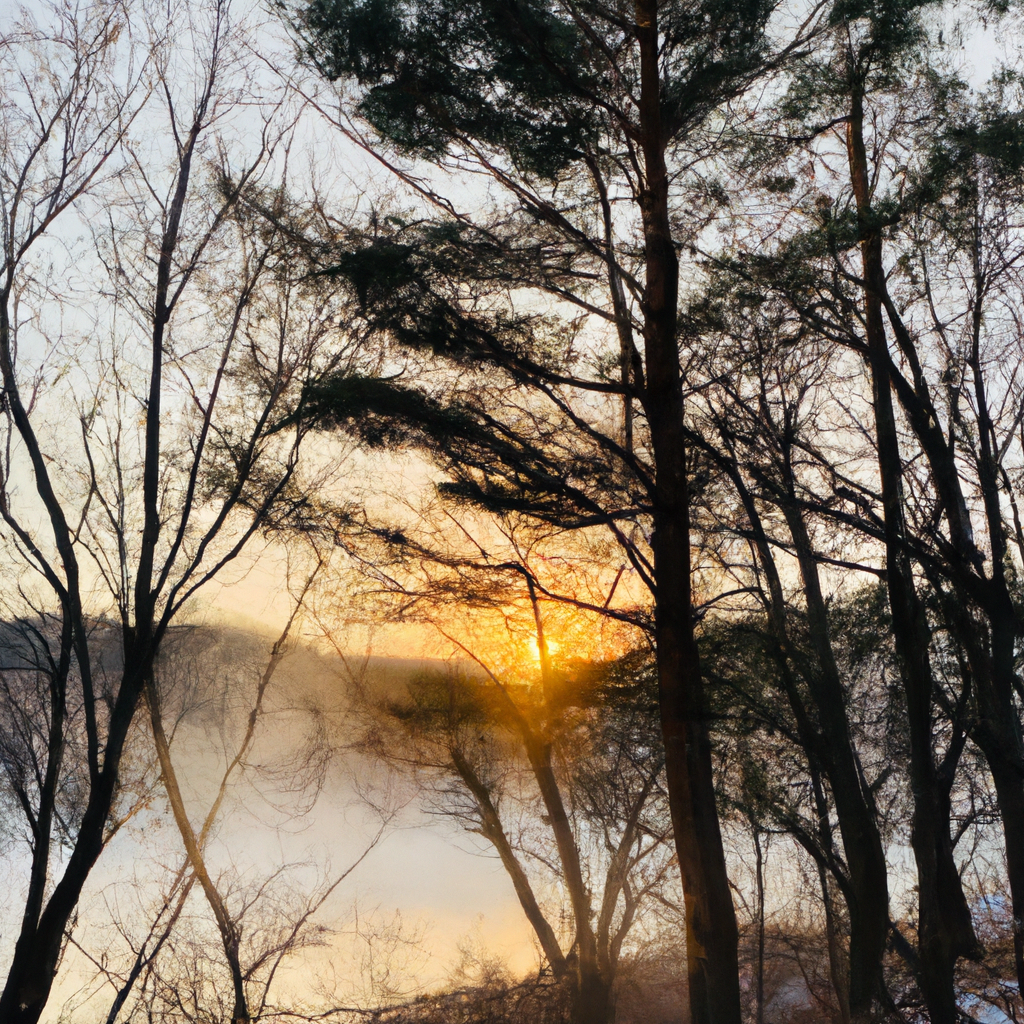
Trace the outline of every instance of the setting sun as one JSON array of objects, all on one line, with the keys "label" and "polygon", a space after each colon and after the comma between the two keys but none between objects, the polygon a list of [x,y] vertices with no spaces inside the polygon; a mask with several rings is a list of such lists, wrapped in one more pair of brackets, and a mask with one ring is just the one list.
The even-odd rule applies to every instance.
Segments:
[{"label": "setting sun", "polygon": [[[527,649],[531,663],[535,666],[539,668],[541,663],[540,648],[537,637],[534,634],[527,642]],[[561,645],[556,641],[548,639],[546,643],[549,658],[554,658],[561,648]]]}]

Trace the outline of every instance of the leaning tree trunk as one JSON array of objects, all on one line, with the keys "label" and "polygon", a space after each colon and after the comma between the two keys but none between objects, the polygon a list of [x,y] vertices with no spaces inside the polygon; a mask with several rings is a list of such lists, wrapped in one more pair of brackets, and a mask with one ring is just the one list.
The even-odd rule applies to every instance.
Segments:
[{"label": "leaning tree trunk", "polygon": [[215,918],[232,982],[234,1000],[230,1024],[247,1024],[251,1019],[246,996],[244,978],[240,958],[241,933],[237,922],[232,916],[222,895],[208,870],[201,842],[190,823],[171,757],[169,743],[163,725],[155,681],[150,674],[146,688],[152,732],[161,770],[161,779],[193,873],[198,880]]},{"label": "leaning tree trunk", "polygon": [[804,586],[810,637],[815,656],[815,668],[806,675],[818,714],[819,726],[826,743],[823,760],[831,786],[849,871],[850,889],[847,901],[850,918],[849,971],[849,1003],[852,1020],[868,1019],[873,1004],[883,991],[881,967],[889,925],[886,859],[872,801],[863,784],[860,765],[854,746],[847,713],[849,699],[840,677],[831,642],[825,600],[820,588],[818,569],[804,520],[790,493],[783,510],[793,540]]}]

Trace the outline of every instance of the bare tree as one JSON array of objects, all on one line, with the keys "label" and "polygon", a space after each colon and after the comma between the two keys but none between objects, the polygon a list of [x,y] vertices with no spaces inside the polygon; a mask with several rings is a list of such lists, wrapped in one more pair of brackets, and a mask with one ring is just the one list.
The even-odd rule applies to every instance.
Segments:
[{"label": "bare tree", "polygon": [[[243,731],[228,759],[214,798],[198,830],[191,823],[173,759],[171,744],[161,709],[161,682],[157,671],[145,689],[151,727],[161,771],[161,779],[185,850],[191,875],[197,880],[213,915],[230,975],[233,993],[232,1022],[249,1022],[254,1011],[259,1019],[268,1012],[268,997],[277,969],[284,957],[300,950],[309,921],[341,883],[370,852],[382,836],[386,821],[354,863],[328,884],[320,886],[293,923],[279,937],[278,942],[243,961],[242,936],[242,915],[232,908],[222,886],[213,876],[204,850],[233,778],[244,769],[264,717],[269,688],[282,660],[286,657],[290,635],[308,594],[325,563],[323,555],[314,552],[312,569],[293,595],[294,606],[281,633],[273,643],[266,664],[259,675]],[[288,766],[292,789],[297,791],[299,778],[305,782],[304,788],[319,789],[317,775],[327,767],[322,753],[315,746],[307,748],[302,762],[292,761]],[[243,911],[250,914],[254,901],[245,897]]]},{"label": "bare tree", "polygon": [[[245,223],[238,201],[242,188],[260,186],[279,166],[293,118],[275,95],[239,106],[244,47],[226,2],[163,11],[109,5],[53,12],[52,30],[25,21],[3,44],[2,263],[0,270],[0,360],[5,428],[0,509],[17,582],[9,600],[12,614],[32,636],[38,714],[23,747],[31,772],[9,771],[32,853],[24,909],[0,1008],[4,1021],[35,1022],[43,1010],[82,889],[110,834],[125,747],[161,643],[194,594],[241,554],[254,537],[293,522],[308,530],[333,519],[328,503],[313,506],[297,483],[303,424],[279,425],[304,383],[339,359],[322,360],[322,341],[339,320],[330,288],[300,283],[278,234]],[[93,232],[74,237],[75,216],[92,217]],[[61,251],[69,252],[60,286],[54,276]]]},{"label": "bare tree", "polygon": [[[993,145],[1019,117],[1019,96],[973,102],[929,50],[927,25],[916,10],[900,7],[901,24],[873,15],[852,31],[846,25],[807,60],[786,113],[809,101],[808,114],[789,123],[800,157],[828,170],[825,182],[808,188],[789,235],[773,250],[731,264],[746,284],[783,298],[799,319],[802,331],[857,355],[870,402],[858,394],[843,412],[850,436],[868,435],[874,466],[834,480],[834,506],[825,516],[859,530],[869,546],[880,543],[907,732],[913,814],[911,838],[918,870],[918,986],[933,1020],[957,1020],[956,972],[959,959],[981,954],[953,848],[961,835],[951,827],[951,796],[968,735],[986,754],[1003,811],[1007,868],[1016,906],[1021,903],[1020,709],[1013,679],[1020,622],[1013,598],[1019,553],[1010,556],[1016,501],[1013,478],[1021,459],[1016,434],[1019,422],[1019,160]],[[827,66],[835,86],[810,101],[806,84]]]},{"label": "bare tree", "polygon": [[[535,672],[508,660],[499,668],[468,635],[460,637],[437,622],[459,658],[446,673],[427,674],[411,684],[407,694],[383,695],[367,691],[367,749],[389,766],[412,774],[437,810],[483,838],[500,859],[553,976],[570,985],[573,1021],[611,1021],[617,965],[637,915],[653,893],[664,888],[670,863],[660,747],[650,666],[640,654],[605,666],[558,655],[530,570],[507,564],[501,581],[490,586],[491,601],[509,609],[517,592],[529,611],[536,654]],[[567,900],[571,924],[568,940],[545,902],[539,880],[546,875],[556,882]],[[425,614],[429,597],[420,590],[420,614]]]}]

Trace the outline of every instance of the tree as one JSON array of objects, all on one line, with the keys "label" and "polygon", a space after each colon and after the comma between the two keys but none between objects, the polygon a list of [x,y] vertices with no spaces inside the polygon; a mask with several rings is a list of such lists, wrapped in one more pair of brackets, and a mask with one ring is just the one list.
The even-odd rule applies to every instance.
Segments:
[{"label": "tree", "polygon": [[[486,841],[501,860],[554,978],[569,986],[572,1021],[609,1022],[614,1018],[614,985],[620,955],[641,907],[664,883],[668,824],[661,804],[662,762],[648,668],[636,654],[604,667],[554,658],[538,601],[533,598],[539,670],[496,669],[456,639],[467,661],[414,681],[406,694],[368,697],[367,747],[383,763],[412,774],[437,809]],[[553,875],[569,904],[571,926],[568,944],[540,891],[536,868]]]},{"label": "tree", "polygon": [[[323,554],[314,550],[312,570],[293,596],[295,603],[280,635],[273,641],[267,661],[259,675],[244,728],[234,750],[228,755],[215,798],[209,807],[198,830],[192,824],[171,749],[171,740],[162,709],[166,696],[174,696],[173,674],[164,659],[147,683],[145,697],[164,790],[185,851],[191,880],[198,881],[214,918],[231,979],[233,1002],[231,1013],[232,1024],[243,1024],[251,1020],[252,991],[256,991],[256,1014],[261,1017],[267,1011],[270,988],[282,960],[300,948],[309,921],[380,839],[384,825],[354,864],[328,884],[319,887],[300,912],[269,947],[252,957],[252,963],[243,963],[243,915],[250,914],[257,899],[245,898],[240,910],[231,906],[223,887],[210,870],[205,848],[233,778],[244,768],[262,725],[269,688],[286,652],[290,634],[310,590],[326,562]],[[325,767],[322,753],[313,746],[306,757],[289,765],[289,775],[306,783],[296,789],[316,788],[316,776]],[[122,987],[117,998],[122,1001],[127,992]],[[262,885],[257,898],[264,896]]]},{"label": "tree", "polygon": [[[186,857],[178,870],[164,871],[167,882],[151,919],[139,921],[137,910],[147,910],[148,891],[142,891],[136,913],[115,918],[116,942],[97,947],[97,934],[88,934],[75,944],[116,991],[106,1021],[129,1020],[145,1005],[150,1013],[172,1014],[189,1004],[201,1020],[214,1015],[219,1004],[233,1021],[300,1012],[306,998],[284,1009],[272,994],[283,964],[311,946],[323,944],[326,931],[315,919],[329,898],[376,845],[384,830],[384,822],[354,862],[338,874],[319,867],[312,882],[310,864],[277,864],[267,869],[224,868],[218,861],[253,849],[224,836],[224,826],[240,805],[251,808],[256,800],[280,812],[280,819],[266,828],[287,828],[314,809],[332,758],[326,731],[306,709],[291,710],[275,678],[294,645],[288,641],[313,579],[299,582],[295,609],[275,641],[240,631],[190,625],[177,627],[164,643],[147,699],[161,782]],[[207,752],[220,746],[220,774],[200,785],[192,778],[196,747]],[[189,898],[193,891],[205,901],[207,914],[199,913]],[[295,730],[295,747],[281,743],[282,736]],[[123,883],[114,883],[114,898],[119,905]],[[220,946],[222,965],[207,945]],[[243,834],[248,838],[261,832],[250,825]],[[210,916],[217,937],[210,943]]]},{"label": "tree", "polygon": [[[1005,351],[998,326],[985,338],[981,309],[992,286],[1012,305],[1003,274],[1015,275],[1007,247],[985,271],[982,238],[1007,242],[999,213],[990,221],[956,184],[987,160],[986,132],[995,131],[1007,156],[992,163],[993,178],[1013,174],[1016,115],[1005,110],[965,113],[962,87],[933,63],[921,4],[891,4],[846,12],[833,44],[808,60],[795,82],[788,111],[799,112],[790,134],[806,159],[843,159],[844,190],[835,195],[819,189],[812,217],[771,255],[755,255],[745,281],[783,295],[810,332],[834,339],[862,357],[872,388],[871,419],[879,488],[856,497],[846,488],[849,511],[865,533],[882,539],[892,625],[909,730],[914,819],[912,839],[918,871],[919,982],[933,1020],[956,1020],[955,969],[958,958],[977,955],[978,947],[954,855],[950,824],[950,794],[968,730],[992,752],[1001,780],[1010,879],[1017,875],[1017,791],[1001,757],[1015,747],[1019,720],[1008,675],[1013,655],[1012,568],[1008,561],[1000,489],[1015,501],[1001,460],[1017,458],[1009,440],[996,441],[998,417],[986,392],[985,340]],[[951,695],[938,681],[936,645],[944,630],[962,657],[959,684]],[[971,413],[962,405],[961,365],[974,377]],[[961,209],[973,210],[971,228],[948,217],[951,204]],[[918,89],[915,100],[896,100],[893,94],[913,80]],[[992,570],[974,537],[980,527],[988,536]],[[1000,720],[1002,740],[974,723]],[[999,396],[1004,403],[1015,390],[1011,379]],[[964,117],[975,121],[962,143]]]},{"label": "tree", "polygon": [[[827,346],[790,348],[793,320],[767,303],[744,304],[743,295],[732,293],[723,303],[701,303],[687,311],[691,329],[710,337],[718,329],[728,341],[716,350],[714,385],[698,398],[706,417],[704,450],[726,480],[739,506],[737,520],[726,527],[738,538],[753,571],[744,568],[741,579],[758,600],[767,621],[756,631],[748,620],[747,631],[760,637],[776,667],[772,673],[792,715],[789,726],[808,761],[808,771],[827,781],[835,806],[845,857],[843,868],[824,854],[821,863],[838,876],[850,917],[848,991],[839,996],[840,1005],[848,1001],[851,1019],[861,1019],[884,1001],[882,958],[889,929],[888,873],[875,799],[857,743],[850,686],[841,667],[839,648],[849,638],[836,636],[822,577],[823,551],[834,546],[815,521],[813,509],[829,500],[829,488],[821,480],[835,466],[821,459],[828,441],[809,426],[817,420],[815,406],[826,394],[835,368]],[[786,592],[783,552],[792,558],[798,585],[792,597]],[[710,503],[710,529],[720,529],[728,502]],[[831,837],[822,834],[821,850],[831,852]],[[735,353],[733,362],[721,349]]]},{"label": "tree", "polygon": [[[163,12],[104,5],[53,11],[52,28],[40,28],[27,17],[3,42],[2,261],[0,268],[0,362],[5,430],[0,505],[15,583],[8,591],[9,614],[33,645],[29,666],[37,699],[25,743],[33,771],[5,762],[32,855],[23,913],[0,1006],[5,1022],[35,1022],[43,1011],[82,888],[116,824],[124,752],[161,643],[192,597],[243,552],[253,538],[292,523],[310,530],[333,515],[326,503],[314,508],[296,481],[304,424],[276,431],[276,421],[309,377],[344,358],[336,351],[322,363],[322,342],[339,318],[331,289],[299,284],[277,233],[246,224],[237,200],[244,186],[266,185],[291,128],[279,95],[246,109],[256,119],[255,144],[245,153],[231,141],[236,96],[226,77],[244,52],[226,2]],[[171,25],[192,59],[178,62]]]},{"label": "tree", "polygon": [[[737,933],[717,815],[703,691],[691,604],[689,441],[684,427],[685,359],[677,329],[680,245],[694,241],[703,223],[683,199],[679,175],[711,155],[724,104],[786,53],[771,53],[765,27],[773,7],[765,3],[511,4],[365,4],[324,0],[290,10],[306,60],[328,79],[343,79],[354,95],[338,124],[403,176],[426,203],[429,222],[376,219],[368,233],[321,253],[323,270],[348,280],[361,300],[367,332],[425,355],[437,386],[421,392],[393,381],[342,378],[310,395],[310,414],[355,430],[367,442],[419,442],[452,476],[455,490],[489,508],[514,509],[572,529],[603,526],[621,543],[632,569],[654,595],[661,715],[673,820],[686,901],[693,1021],[738,1022]],[[458,201],[382,154],[387,147],[468,175],[481,171],[503,190],[504,205]],[[806,40],[818,12],[816,7],[795,37]],[[704,182],[697,180],[689,196],[699,208]]]}]

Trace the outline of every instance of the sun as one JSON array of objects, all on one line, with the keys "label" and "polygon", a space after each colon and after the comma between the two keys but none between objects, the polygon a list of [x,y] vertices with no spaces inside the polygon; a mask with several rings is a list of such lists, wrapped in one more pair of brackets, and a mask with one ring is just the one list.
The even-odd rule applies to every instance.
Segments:
[{"label": "sun", "polygon": [[[529,659],[535,667],[539,668],[541,664],[540,649],[536,635],[532,635],[527,642],[527,650],[529,655]],[[549,658],[554,657],[560,649],[561,645],[558,641],[546,637],[546,645]]]}]

